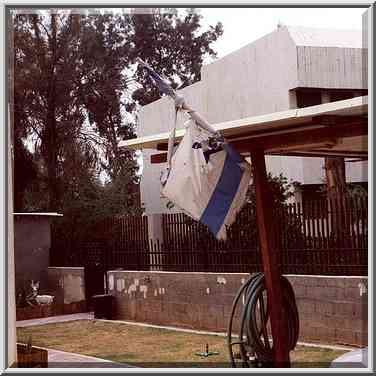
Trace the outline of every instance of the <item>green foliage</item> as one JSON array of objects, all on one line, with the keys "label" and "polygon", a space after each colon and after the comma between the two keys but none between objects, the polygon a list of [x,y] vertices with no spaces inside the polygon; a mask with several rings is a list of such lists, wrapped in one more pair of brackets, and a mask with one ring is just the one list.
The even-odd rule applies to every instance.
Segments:
[{"label": "green foliage", "polygon": [[[210,26],[208,30],[203,31],[201,26],[202,16],[193,9],[186,9],[185,14],[181,14],[175,9],[153,9],[150,13],[146,14],[139,13],[132,16],[134,25],[133,48],[131,54],[132,59],[139,57],[150,65],[160,74],[168,78],[173,88],[182,88],[200,80],[201,69],[205,57],[215,58],[217,53],[210,47],[223,33],[223,28],[221,22],[214,26]],[[142,88],[134,93],[133,97],[139,104],[144,105],[154,101],[160,98],[160,94],[150,78],[143,69],[138,68],[136,72],[137,81],[142,83]]]},{"label": "green foliage", "polygon": [[[267,173],[268,186],[272,195],[272,201],[269,203],[273,209],[273,219],[277,227],[279,222],[283,224],[284,239],[290,247],[298,247],[303,241],[301,229],[301,221],[299,217],[288,212],[288,200],[294,196],[294,191],[299,184],[300,183],[289,181],[282,173],[277,176]],[[256,198],[255,185],[251,184],[247,193],[247,201],[239,215],[240,220],[242,216],[242,212],[250,211],[253,215],[248,217],[250,219],[246,222],[238,221],[240,223],[235,223],[233,227],[237,227],[235,233],[240,231],[244,239],[258,239],[258,229],[256,211]]]},{"label": "green foliage", "polygon": [[[68,217],[82,218],[81,211],[91,218],[115,214],[133,213],[140,210],[137,194],[139,179],[137,175],[138,165],[134,152],[118,148],[118,141],[135,137],[136,116],[139,105],[158,98],[154,87],[144,73],[137,69],[135,77],[148,91],[134,94],[134,78],[129,79],[135,58],[140,57],[154,66],[157,70],[171,78],[175,87],[180,83],[189,84],[198,80],[204,56],[214,57],[215,53],[210,46],[222,33],[221,24],[201,32],[201,16],[191,11],[179,16],[177,11],[154,9],[148,14],[118,14],[95,12],[89,15],[72,14],[68,11],[57,14],[42,12],[34,14],[16,14],[13,19],[14,54],[11,74],[14,78],[14,119],[16,155],[15,172],[16,176],[15,187],[18,210],[49,210],[62,212]],[[103,184],[99,179],[100,174],[107,176],[107,183]]]},{"label": "green foliage", "polygon": [[[267,174],[268,186],[271,192],[273,199],[271,205],[274,207],[279,207],[287,203],[290,198],[294,196],[294,189],[298,183],[293,182],[289,182],[288,180],[282,173],[277,176],[272,175],[270,172]],[[256,198],[255,185],[251,184],[247,193],[247,201],[250,205],[255,206]]]},{"label": "green foliage", "polygon": [[[345,192],[346,196],[350,197],[351,198],[357,198],[357,197],[361,198],[368,197],[368,190],[362,184],[358,183],[346,183],[346,188]],[[319,191],[325,194],[328,192],[327,187],[326,178],[321,179],[323,183],[320,187]]]},{"label": "green foliage", "polygon": [[[55,14],[45,11],[33,14],[16,14],[13,18],[14,63],[10,70],[11,86],[14,90],[15,184],[16,209],[20,211],[57,211],[65,215],[55,221],[54,230],[64,241],[65,246],[73,251],[79,242],[91,233],[92,225],[107,217],[125,214],[140,214],[138,164],[134,151],[118,149],[118,141],[135,137],[137,113],[139,107],[161,97],[143,70],[134,70],[135,58],[140,57],[170,79],[175,87],[188,85],[200,79],[200,72],[204,57],[216,57],[211,45],[223,33],[221,24],[202,31],[201,16],[191,10],[180,14],[175,10],[154,9],[148,14],[133,13],[129,14],[94,12],[88,15],[72,14],[69,10]],[[135,92],[136,85],[146,88]]]},{"label": "green foliage", "polygon": [[352,183],[347,185],[347,192],[350,197],[359,197],[361,198],[366,197],[367,199],[368,195],[368,191],[361,185],[354,183]]}]

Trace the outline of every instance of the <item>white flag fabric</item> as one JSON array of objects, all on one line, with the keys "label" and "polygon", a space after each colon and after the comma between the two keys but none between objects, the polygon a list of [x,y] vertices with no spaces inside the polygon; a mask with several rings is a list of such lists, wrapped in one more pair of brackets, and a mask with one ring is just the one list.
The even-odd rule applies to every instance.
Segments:
[{"label": "white flag fabric", "polygon": [[186,126],[186,132],[171,160],[170,171],[162,189],[162,194],[182,210],[194,219],[206,224],[218,240],[226,240],[226,227],[232,224],[244,204],[251,177],[251,166],[243,157],[227,143],[223,143],[218,147],[213,148],[209,141],[213,135],[197,125],[194,120],[189,120]]}]

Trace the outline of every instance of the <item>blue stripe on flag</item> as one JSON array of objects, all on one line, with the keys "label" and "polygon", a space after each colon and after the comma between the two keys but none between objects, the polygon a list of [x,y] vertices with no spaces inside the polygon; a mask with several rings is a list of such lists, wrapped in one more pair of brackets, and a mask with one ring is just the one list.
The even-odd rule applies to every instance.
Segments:
[{"label": "blue stripe on flag", "polygon": [[223,167],[222,173],[207,206],[204,211],[200,219],[201,222],[207,225],[212,232],[217,235],[224,221],[234,199],[239,187],[244,171],[239,165],[242,160],[241,156],[230,146],[228,144],[224,144],[223,146],[227,153]]}]

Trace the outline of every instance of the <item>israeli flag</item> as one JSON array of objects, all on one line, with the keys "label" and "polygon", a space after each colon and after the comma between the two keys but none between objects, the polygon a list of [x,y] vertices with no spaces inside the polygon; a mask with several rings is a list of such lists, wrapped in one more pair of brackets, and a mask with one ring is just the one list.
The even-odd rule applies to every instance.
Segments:
[{"label": "israeli flag", "polygon": [[251,167],[238,152],[225,142],[218,145],[211,145],[211,134],[191,120],[186,124],[186,132],[175,153],[172,158],[170,171],[162,189],[162,195],[166,197],[182,210],[194,219],[204,223],[218,240],[226,240],[226,227],[230,225],[235,221],[237,213],[241,210],[245,202],[247,192],[251,178]]}]

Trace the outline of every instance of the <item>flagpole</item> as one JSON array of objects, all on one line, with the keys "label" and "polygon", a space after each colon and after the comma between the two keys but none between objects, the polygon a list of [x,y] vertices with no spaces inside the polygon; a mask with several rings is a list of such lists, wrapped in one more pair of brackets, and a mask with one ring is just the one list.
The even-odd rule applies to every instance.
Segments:
[{"label": "flagpole", "polygon": [[137,58],[138,63],[147,70],[152,78],[155,82],[160,92],[167,95],[174,100],[175,104],[176,111],[181,110],[185,110],[194,121],[202,128],[212,134],[219,134],[200,114],[189,106],[182,95],[177,93],[171,86],[167,80],[162,77],[157,73],[147,64],[139,58]]},{"label": "flagpole", "polygon": [[[191,118],[193,120],[202,128],[209,132],[210,133],[214,134],[218,133],[198,112],[194,110],[188,105],[186,103],[183,97],[180,98],[183,98],[183,104],[181,108],[187,112]],[[175,106],[176,104],[176,99],[175,101]]]}]

